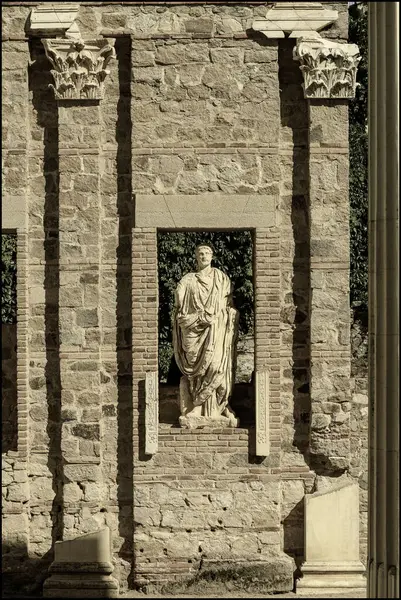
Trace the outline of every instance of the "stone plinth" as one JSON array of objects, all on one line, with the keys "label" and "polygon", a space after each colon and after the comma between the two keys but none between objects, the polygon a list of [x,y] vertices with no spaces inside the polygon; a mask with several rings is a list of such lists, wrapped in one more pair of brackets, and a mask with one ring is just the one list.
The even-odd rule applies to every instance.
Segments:
[{"label": "stone plinth", "polygon": [[55,547],[55,559],[50,568],[50,577],[44,582],[43,597],[90,598],[106,597],[113,598],[118,597],[118,583],[111,575],[113,568],[111,560],[110,532],[107,527],[99,531],[84,535],[72,540],[56,542]]},{"label": "stone plinth", "polygon": [[335,593],[344,589],[361,590],[366,588],[365,569],[359,559],[359,488],[357,484],[347,482],[340,487],[326,491],[305,495],[305,562],[302,567],[303,577],[297,584],[297,593],[308,595],[312,593]]},{"label": "stone plinth", "polygon": [[190,429],[205,428],[234,428],[239,426],[239,420],[233,416],[231,417],[226,417],[222,415],[215,418],[203,416],[189,415],[182,416],[179,417],[179,422],[181,427]]}]

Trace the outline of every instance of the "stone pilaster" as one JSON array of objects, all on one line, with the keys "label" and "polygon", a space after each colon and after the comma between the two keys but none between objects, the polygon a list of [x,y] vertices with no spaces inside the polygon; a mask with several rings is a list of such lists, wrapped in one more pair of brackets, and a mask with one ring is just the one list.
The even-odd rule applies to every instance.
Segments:
[{"label": "stone pilaster", "polygon": [[368,598],[399,598],[399,592],[399,140],[399,2],[372,3],[368,4],[369,16],[369,218],[369,469]]},{"label": "stone pilaster", "polygon": [[349,300],[349,218],[348,183],[348,107],[344,99],[354,97],[356,84],[356,70],[359,60],[358,46],[348,44],[339,44],[316,36],[312,38],[299,38],[294,49],[294,59],[299,61],[304,80],[304,95],[309,101],[309,166],[310,180],[309,190],[310,202],[309,206],[311,289],[311,331],[310,348],[311,358],[310,387],[311,399],[310,450],[313,469],[325,468],[332,472],[348,468],[350,459],[350,410],[351,406],[350,373],[351,362]]},{"label": "stone pilaster", "polygon": [[[100,202],[99,191],[100,177],[99,168],[100,150],[98,105],[59,105],[59,167],[60,185],[59,204],[60,274],[59,313],[60,335],[61,415],[61,449],[64,465],[64,505],[67,510],[84,505],[87,489],[100,484],[101,441],[100,404],[101,327],[99,306],[100,288]],[[65,534],[74,532],[65,527]]]},{"label": "stone pilaster", "polygon": [[102,425],[101,421],[102,345],[100,298],[101,288],[101,225],[100,180],[103,163],[99,98],[103,95],[102,82],[105,75],[104,47],[113,50],[105,41],[85,43],[68,40],[44,40],[46,53],[55,68],[52,72],[55,83],[53,87],[58,104],[59,130],[59,314],[61,394],[61,451],[63,466],[64,538],[97,529],[100,523],[95,519],[104,503],[106,490],[102,484],[101,463]]},{"label": "stone pilaster", "polygon": [[351,406],[350,371],[351,366],[349,288],[349,213],[348,190],[348,107],[345,101],[309,101],[309,126],[310,217],[311,319],[310,353],[311,357],[311,421],[310,425],[312,466],[318,469],[322,467],[331,471],[348,468],[350,456],[350,410]]},{"label": "stone pilaster", "polygon": [[299,39],[294,50],[294,59],[299,61],[304,80],[304,96],[309,99],[309,189],[310,201],[309,206],[311,289],[311,337],[310,342],[311,364],[310,380],[311,406],[310,439],[311,466],[318,471],[322,469],[331,472],[348,469],[350,458],[350,413],[351,403],[350,374],[351,359],[350,336],[349,279],[348,124],[348,105],[344,99],[352,97],[355,91],[356,66],[359,60],[357,45],[338,44],[322,39]]}]

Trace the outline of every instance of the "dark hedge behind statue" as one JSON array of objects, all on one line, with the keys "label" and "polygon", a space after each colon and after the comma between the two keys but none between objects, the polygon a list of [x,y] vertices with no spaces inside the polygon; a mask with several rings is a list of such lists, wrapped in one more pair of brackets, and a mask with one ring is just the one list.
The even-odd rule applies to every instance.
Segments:
[{"label": "dark hedge behind statue", "polygon": [[358,67],[356,97],[349,104],[349,134],[350,168],[349,194],[350,204],[350,259],[351,263],[350,286],[350,293],[351,305],[357,305],[367,308],[368,264],[368,142],[367,119],[368,72],[367,43],[367,2],[359,2],[349,7],[349,42],[357,44],[360,50],[361,60]]},{"label": "dark hedge behind statue", "polygon": [[16,254],[17,242],[15,234],[2,233],[1,237],[2,241],[2,256],[1,279],[1,310],[2,324],[7,324],[16,323],[17,312],[16,303],[16,289],[17,284],[16,273]]},{"label": "dark hedge behind statue", "polygon": [[240,313],[239,335],[253,332],[254,320],[253,297],[253,251],[252,234],[248,231],[231,232],[162,232],[158,234],[159,306],[159,377],[161,381],[173,379],[175,384],[179,375],[174,365],[172,345],[172,327],[171,322],[174,303],[174,292],[178,282],[186,273],[196,270],[195,259],[195,247],[199,244],[205,242],[212,244],[214,251],[213,265],[229,275],[234,287],[234,305]]}]

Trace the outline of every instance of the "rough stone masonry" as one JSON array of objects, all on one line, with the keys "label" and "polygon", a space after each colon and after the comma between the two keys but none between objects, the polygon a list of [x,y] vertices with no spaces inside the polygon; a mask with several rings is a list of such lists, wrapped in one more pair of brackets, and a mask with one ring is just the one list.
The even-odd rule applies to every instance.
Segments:
[{"label": "rough stone masonry", "polygon": [[[75,2],[59,8],[44,2],[3,2],[3,228],[17,234],[18,321],[15,333],[6,330],[5,374],[10,385],[5,391],[7,443],[3,445],[3,572],[8,590],[40,591],[56,542],[109,526],[111,533],[114,572],[123,593],[128,587],[165,589],[214,577],[240,587],[279,592],[290,591],[304,559],[304,496],[348,478],[360,483],[360,559],[366,558],[367,397],[364,374],[351,370],[349,290],[348,101],[354,91],[357,56],[347,43],[347,3],[293,3],[239,2]],[[158,317],[157,230],[194,229],[250,229],[254,235],[255,345],[254,370],[268,370],[268,456],[256,456],[254,423],[235,429],[186,430],[160,422],[157,453],[145,454],[145,373],[157,371]],[[303,15],[300,22],[279,16],[284,9]],[[212,219],[200,207],[212,197]],[[252,383],[249,392],[253,403],[258,394]]]}]

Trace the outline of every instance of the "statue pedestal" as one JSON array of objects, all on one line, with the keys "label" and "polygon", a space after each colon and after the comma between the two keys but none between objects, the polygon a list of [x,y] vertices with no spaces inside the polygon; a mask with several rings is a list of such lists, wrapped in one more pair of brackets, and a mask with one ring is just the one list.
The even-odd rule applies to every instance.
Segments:
[{"label": "statue pedestal", "polygon": [[49,569],[50,576],[45,581],[43,587],[43,597],[50,598],[119,598],[119,584],[111,575],[114,569],[112,562],[110,532],[107,526],[97,531],[68,540],[55,542],[54,553],[54,560]]},{"label": "statue pedestal", "polygon": [[296,588],[297,595],[309,597],[314,594],[337,594],[341,591],[353,591],[358,593],[366,589],[365,567],[359,559],[359,485],[352,481],[346,481],[336,487],[305,495],[305,562],[301,568],[303,576],[297,583]]},{"label": "statue pedestal", "polygon": [[179,417],[179,423],[182,428],[192,429],[203,428],[235,428],[239,426],[239,419],[233,416],[231,417],[220,416],[216,418],[187,414],[187,415]]}]

